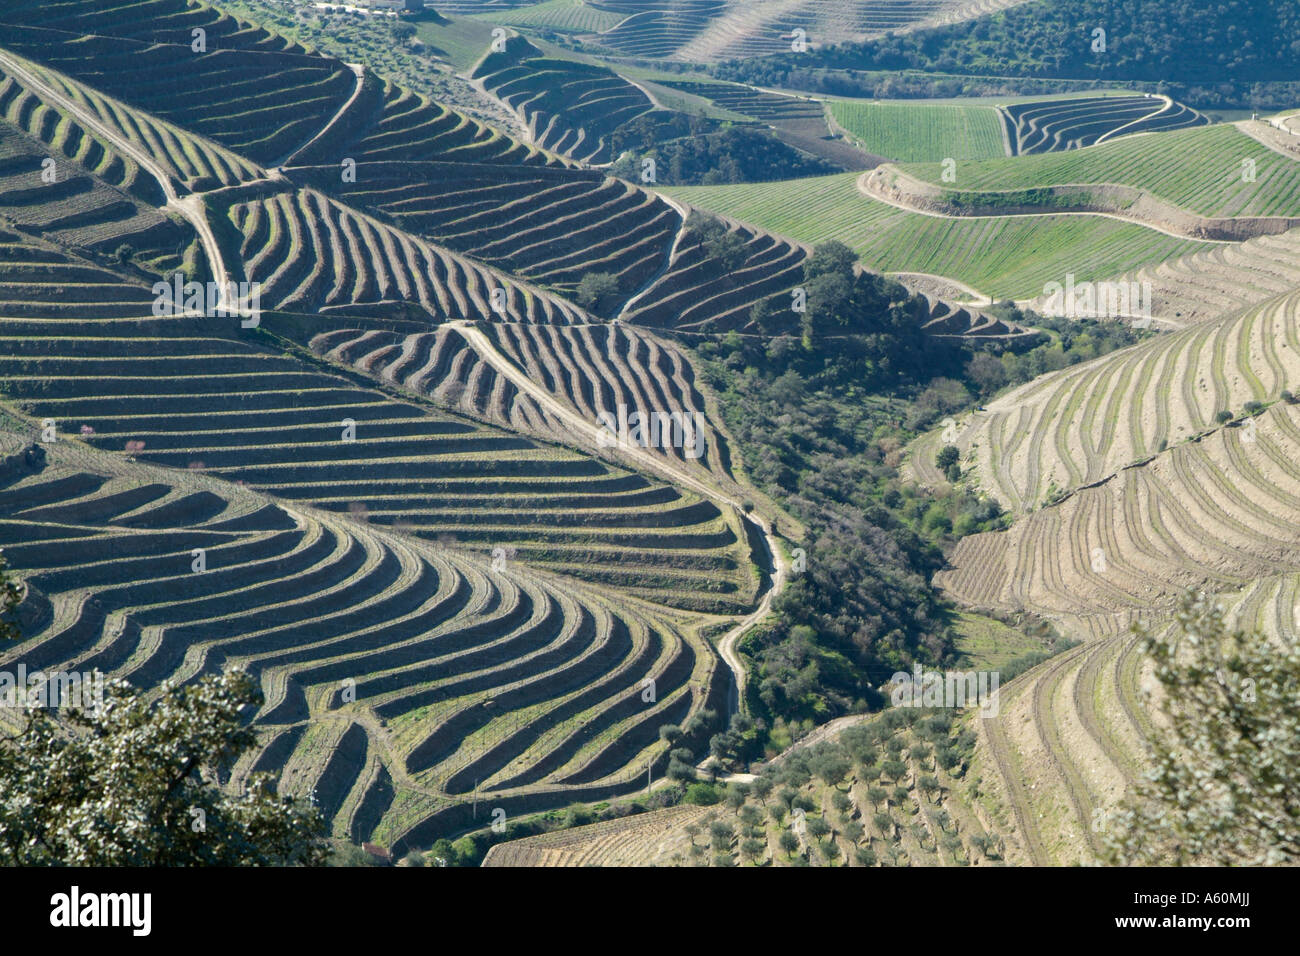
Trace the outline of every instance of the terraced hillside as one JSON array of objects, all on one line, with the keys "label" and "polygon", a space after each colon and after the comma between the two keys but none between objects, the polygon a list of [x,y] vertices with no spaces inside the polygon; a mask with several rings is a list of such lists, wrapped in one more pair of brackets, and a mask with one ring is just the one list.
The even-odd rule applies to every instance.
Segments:
[{"label": "terraced hillside", "polygon": [[[610,447],[619,439],[633,441],[676,463],[704,468],[727,487],[735,484],[727,441],[711,422],[713,416],[696,385],[694,371],[680,349],[624,324],[554,327],[501,323],[478,330],[461,325],[444,325],[431,332],[402,333],[378,328],[336,329],[310,339],[310,349],[329,360],[345,364],[468,413],[546,439],[562,439],[595,450],[603,446],[589,434],[577,433],[517,384],[523,375],[588,423],[606,430]],[[484,349],[479,336],[491,344]]]},{"label": "terraced hillside", "polygon": [[40,0],[8,0],[2,14],[6,23],[81,35],[113,36],[149,42],[190,45],[194,40],[193,29],[202,29],[206,40],[221,48],[273,53],[304,54],[305,49],[279,35],[234,18],[211,6],[179,0],[134,0],[128,10],[107,5],[101,0],[61,0],[51,3]]},{"label": "terraced hillside", "polygon": [[[659,724],[683,717],[709,695],[716,658],[706,648],[652,617],[611,607],[579,586],[558,587],[518,569],[494,567],[475,556],[375,529],[362,521],[287,505],[201,474],[129,463],[67,439],[36,446],[10,431],[0,433],[0,531],[7,557],[27,582],[21,613],[27,639],[4,655],[5,666],[98,668],[147,687],[165,678],[190,682],[208,667],[239,661],[260,675],[267,698],[256,719],[260,745],[235,768],[233,784],[252,771],[272,771],[283,791],[313,797],[337,835],[398,842],[447,818],[470,817],[464,799],[470,792],[510,810],[546,805],[549,791],[593,799],[620,790],[656,756]],[[655,680],[656,700],[646,704],[640,684]]]},{"label": "terraced hillside", "polygon": [[707,99],[732,112],[739,113],[770,124],[793,120],[820,120],[825,116],[820,102],[811,99],[760,90],[738,84],[681,80],[683,81],[664,81],[664,86]]},{"label": "terraced hillside", "polygon": [[1228,608],[1234,627],[1257,628],[1277,641],[1297,640],[1297,521],[1300,517],[1300,411],[1283,401],[1254,418],[1215,429],[1195,441],[1185,442],[1021,519],[1008,531],[963,538],[935,583],[964,605],[1004,612],[1030,607],[1086,641],[1083,647],[1024,675],[1017,696],[1003,695],[1001,718],[983,723],[982,751],[1028,840],[1034,862],[1087,862],[1096,850],[1110,810],[1146,764],[1141,743],[1155,731],[1147,697],[1151,685],[1129,625],[1139,620],[1158,631],[1168,627],[1177,599],[1189,589],[1207,591]]},{"label": "terraced hillside", "polygon": [[1134,634],[1119,634],[1092,641],[1043,663],[1000,688],[999,714],[970,722],[979,739],[968,774],[981,783],[981,801],[1017,850],[1008,860],[1028,865],[1090,865],[1097,861],[1102,835],[1115,808],[1141,775],[1148,762],[1145,740],[1154,732],[1147,694],[1150,684]]},{"label": "terraced hillside", "polygon": [[[33,588],[24,615],[33,636],[17,656],[50,664],[76,658],[147,683],[169,676],[189,679],[227,660],[249,660],[262,676],[269,700],[259,723],[266,748],[237,771],[275,770],[287,792],[312,793],[340,835],[389,840],[463,822],[470,789],[512,808],[604,796],[634,786],[645,760],[661,759],[658,725],[683,720],[725,692],[714,651],[671,624],[628,608],[638,598],[714,612],[748,609],[757,585],[741,520],[708,500],[600,461],[432,412],[278,347],[238,340],[238,322],[152,320],[149,282],[70,255],[58,244],[6,231],[0,331],[5,400],[78,442],[68,446],[116,477],[102,505],[93,479],[75,478],[66,495],[37,489],[33,516],[55,531],[52,545],[20,528],[16,540],[34,545],[9,557]],[[561,323],[582,315],[570,306],[417,240],[278,176],[223,191],[249,241],[226,257],[242,274],[264,278],[273,304],[307,308],[326,302],[355,310],[390,301],[429,303],[442,315],[489,315],[492,288],[507,285],[506,315],[525,321]],[[419,101],[387,89],[372,124],[340,128],[375,157],[454,149],[481,162],[532,162],[537,155]],[[171,128],[45,69],[42,75],[99,115],[101,134],[136,143],[140,155],[166,156],[171,142],[147,133]],[[68,564],[63,524],[135,513],[165,532],[160,542],[106,528],[103,542],[79,551],[94,568]],[[169,568],[167,554],[189,559],[202,546],[209,571],[212,589],[178,602],[188,565]],[[340,716],[339,680],[357,681],[363,704]],[[222,490],[259,503],[255,518],[220,504]],[[235,184],[181,174],[171,184],[177,190]],[[84,589],[68,599],[57,588],[81,581],[103,586],[89,605]],[[442,386],[471,386],[460,364],[440,370]],[[203,140],[189,139],[174,154],[224,155]],[[16,131],[8,154],[24,167],[33,155]],[[309,520],[264,494],[322,509]],[[538,583],[538,567],[563,572],[560,589]],[[581,597],[584,576],[618,601]],[[183,488],[131,478],[148,469]],[[63,239],[58,219],[28,224]],[[31,106],[14,115],[48,132]],[[214,619],[234,594],[243,612]],[[56,182],[38,208],[57,212]],[[111,189],[88,179],[92,196]],[[148,613],[135,624],[136,599]]]},{"label": "terraced hillside", "polygon": [[[709,610],[736,611],[751,600],[756,585],[747,566],[748,545],[737,517],[692,494],[677,492],[613,466],[508,434],[439,416],[325,369],[270,349],[209,337],[202,324],[110,323],[110,328],[88,338],[59,335],[56,327],[17,320],[0,331],[32,341],[27,354],[12,343],[5,395],[32,415],[71,430],[91,428],[87,442],[107,451],[131,447],[136,458],[178,468],[193,468],[276,495],[344,513],[356,513],[379,525],[400,525],[416,536],[456,541],[490,555],[499,548],[529,565],[550,567],[663,602]],[[167,341],[151,354],[130,356],[132,337],[167,332]],[[58,303],[25,311],[57,314]],[[191,406],[195,394],[207,395],[203,409]],[[306,398],[313,406],[297,412]]]},{"label": "terraced hillside", "polygon": [[789,52],[799,29],[809,49],[980,16],[1025,0],[785,0],[759,3],[752,0],[592,0],[595,7],[624,14],[627,18],[611,29],[601,32],[597,40],[611,51],[630,57],[711,63],[716,61]]},{"label": "terraced hillside", "polygon": [[[956,164],[955,190],[968,193],[1013,193],[998,202],[1010,202],[1017,190],[1031,191],[1066,185],[1122,186],[1140,190],[1173,205],[1205,217],[1293,217],[1300,213],[1300,163],[1268,148],[1231,125],[1217,125],[1103,142],[1088,149]],[[935,186],[943,184],[940,164],[917,164],[900,167],[903,173]]]},{"label": "terraced hillside", "polygon": [[[709,256],[703,242],[686,239],[676,243],[666,271],[657,283],[626,304],[621,317],[635,323],[682,332],[756,331],[750,312],[758,302],[776,296],[786,296],[801,282],[809,247],[723,217],[727,230],[743,239],[749,255],[739,268],[728,272]],[[917,320],[932,334],[939,337],[991,336],[1013,337],[1028,333],[974,309],[955,305],[936,297],[925,296],[924,308]]]},{"label": "terraced hillside", "polygon": [[379,162],[412,162],[446,160],[487,164],[520,165],[565,165],[559,159],[522,143],[499,131],[437,102],[385,80],[380,83],[379,103],[374,109],[359,116],[355,122],[336,130],[328,149],[322,148],[323,159],[311,158],[314,162],[327,160],[336,164],[350,158],[357,164]]},{"label": "terraced hillside", "polygon": [[482,864],[486,867],[609,866],[644,866],[652,859],[659,859],[670,853],[675,857],[683,856],[688,838],[685,827],[695,824],[709,813],[705,807],[679,805],[625,819],[604,822],[498,844],[490,849]]},{"label": "terraced hillside", "polygon": [[[1240,243],[1216,243],[1187,255],[1144,267],[1107,280],[1113,283],[1138,283],[1138,289],[1148,288],[1152,314],[1162,325],[1178,327],[1215,318],[1253,306],[1300,286],[1300,230],[1293,229],[1279,234],[1258,236]],[[1045,301],[1040,298],[1032,304],[1040,309]]]},{"label": "terraced hillside", "polygon": [[[669,761],[659,727],[725,708],[742,671],[727,643],[767,612],[785,577],[769,514],[746,515],[744,470],[683,350],[642,330],[745,331],[753,305],[797,286],[809,249],[792,239],[727,220],[746,248],[738,267],[725,267],[690,236],[682,206],[520,141],[401,87],[185,0],[141,0],[130,18],[111,0],[70,0],[52,6],[13,2],[1,10],[0,243],[0,541],[29,588],[23,612],[27,639],[2,661],[100,667],[143,684],[191,680],[232,660],[251,664],[264,688],[259,751],[237,766],[231,785],[267,769],[287,792],[313,794],[339,835],[409,848],[477,823],[478,803],[513,814],[628,793]],[[192,277],[260,282],[262,315],[154,316],[154,279],[179,267]],[[699,457],[687,439],[660,449],[590,446],[599,422],[620,410],[694,417]],[[1018,334],[977,310],[917,300],[917,320],[940,336]],[[613,275],[618,293],[599,317],[569,301],[589,274]],[[68,177],[36,186],[37,158],[58,151]],[[919,861],[946,838],[932,829],[905,852]],[[1101,266],[1113,272],[1148,261],[1120,250]],[[726,633],[720,651],[700,635]]]},{"label": "terraced hillside", "polygon": [[15,318],[56,319],[63,314],[82,316],[86,321],[107,320],[149,313],[154,297],[140,282],[111,271],[88,259],[68,253],[52,243],[28,237],[0,228],[0,298],[6,316]]},{"label": "terraced hillside", "polygon": [[728,271],[707,255],[702,243],[676,242],[666,271],[659,281],[625,306],[622,317],[636,324],[689,331],[725,331],[748,328],[751,322],[750,311],[758,301],[789,290],[799,283],[808,249],[784,239],[729,221],[728,230],[744,240],[747,256],[738,269]]},{"label": "terraced hillside", "polygon": [[611,10],[603,10],[584,0],[548,0],[519,3],[509,0],[505,3],[453,0],[452,5],[442,4],[446,13],[480,17],[494,24],[526,28],[538,28],[555,32],[581,34],[596,33],[613,28],[625,18],[624,14]]},{"label": "terraced hillside", "polygon": [[1179,445],[1100,484],[1076,492],[1057,505],[1034,513],[1009,531],[963,539],[951,559],[954,568],[941,576],[942,585],[968,605],[1001,609],[1032,606],[1052,615],[1092,619],[1089,628],[1099,634],[1115,633],[1141,614],[1156,615],[1171,610],[1178,596],[1189,588],[1206,588],[1215,593],[1231,593],[1266,579],[1293,577],[1296,571],[1297,479],[1295,444],[1300,437],[1293,405],[1280,404],[1244,425],[1217,429],[1199,441]]},{"label": "terraced hillside", "polygon": [[446,0],[440,6],[442,12],[455,15],[462,15],[466,16],[480,13],[495,14],[518,10],[533,5],[534,0]]},{"label": "terraced hillside", "polygon": [[1208,117],[1167,97],[1147,96],[1070,98],[1017,104],[999,107],[1013,155],[1069,150],[1093,145],[1134,133],[1178,130],[1208,124]]},{"label": "terraced hillside", "polygon": [[610,137],[625,124],[655,111],[654,105],[646,94],[610,69],[576,61],[549,58],[522,37],[510,37],[501,52],[489,52],[470,75],[520,117],[535,145],[588,164],[608,164],[617,158]]},{"label": "terraced hillside", "polygon": [[[1216,429],[1220,411],[1239,418],[1248,402],[1274,402],[1300,378],[1300,343],[1296,330],[1298,299],[1294,291],[1234,317],[1197,324],[1095,360],[1047,375],[994,399],[986,408],[956,422],[958,446],[975,467],[981,487],[1009,507],[1026,513],[1056,494],[1101,482],[1123,468]],[[932,434],[923,439],[912,456],[919,462],[926,461],[940,439]]]},{"label": "terraced hillside", "polygon": [[[132,182],[125,179],[126,167],[114,154],[111,158],[92,141],[75,133],[57,139],[66,149],[51,157],[43,142],[0,119],[0,217],[14,228],[45,234],[55,243],[84,250],[91,257],[110,256],[125,244],[138,261],[161,269],[181,267],[188,256],[200,256],[194,270],[201,273],[205,266],[197,249],[190,247],[194,240],[192,230],[159,213],[155,207],[127,190],[147,191],[145,186],[136,186],[137,169],[131,169]],[[67,272],[67,279],[75,279],[75,270]]]},{"label": "terraced hillside", "polygon": [[263,306],[292,311],[346,308],[367,304],[398,306],[419,303],[431,317],[506,318],[517,321],[565,324],[583,319],[585,314],[568,303],[411,236],[308,188],[233,206],[228,215],[242,237],[239,250],[248,278],[262,283]]},{"label": "terraced hillside", "polygon": [[603,272],[614,276],[624,301],[651,282],[662,270],[683,220],[677,209],[654,194],[597,172],[526,166],[513,167],[442,160],[435,163],[389,162],[358,165],[356,184],[339,183],[335,168],[294,169],[293,178],[330,190],[354,208],[364,209],[414,235],[571,296],[585,274]]},{"label": "terraced hillside", "polygon": [[[61,436],[45,445],[54,465],[68,452],[92,462],[102,481],[34,468],[23,513],[54,533],[51,543],[22,526],[7,556],[33,587],[24,615],[31,637],[14,658],[45,666],[74,659],[149,683],[168,675],[188,679],[225,660],[248,660],[262,676],[269,701],[259,722],[266,747],[238,771],[277,770],[287,791],[314,794],[339,834],[396,841],[412,829],[460,822],[469,788],[512,808],[604,796],[635,785],[645,759],[656,760],[659,724],[680,721],[726,688],[713,680],[717,655],[670,624],[628,609],[629,596],[714,610],[746,606],[753,587],[740,522],[704,500],[592,459],[442,416],[272,348],[215,335],[212,320],[145,320],[152,298],[146,286],[83,266],[83,292],[70,301],[64,287],[36,281],[51,265],[71,267],[53,251],[9,235],[5,263],[32,262],[21,297],[5,292],[0,331],[5,401]],[[129,512],[127,527],[160,527],[160,540],[106,528],[102,544],[77,547],[87,566],[68,564],[66,524],[112,523]],[[581,597],[584,564],[619,608]],[[359,706],[340,715],[340,680],[357,681]],[[563,571],[560,590],[539,582],[534,567]],[[204,548],[207,572],[189,577],[193,548]],[[656,680],[655,706],[643,706],[644,678]],[[185,581],[210,583],[183,602]],[[213,617],[235,595],[240,614]],[[650,536],[634,543],[627,533],[639,524]],[[222,504],[223,493],[239,497],[240,509]]]},{"label": "terraced hillside", "polygon": [[688,81],[664,81],[663,86],[705,100],[731,113],[749,117],[770,127],[778,138],[788,145],[818,157],[844,170],[859,170],[869,168],[880,160],[869,152],[865,152],[836,137],[827,121],[823,103],[810,97],[769,91],[732,83]]},{"label": "terraced hillside", "polygon": [[[772,785],[764,792],[751,785],[753,778],[735,779],[727,785],[727,803],[707,807],[679,806],[499,844],[489,851],[483,866],[587,866],[594,865],[681,866],[983,866],[1027,862],[1008,809],[993,805],[984,789],[988,777],[974,776],[968,754],[976,740],[975,725],[995,719],[904,708],[874,719],[843,718],[818,740],[797,746],[762,768],[759,777]],[[841,761],[842,775],[830,783],[818,773],[828,760]]]},{"label": "terraced hillside", "polygon": [[622,19],[610,29],[601,33],[600,44],[614,52],[637,58],[673,58],[679,49],[708,27],[710,22],[725,10],[726,0],[603,0],[596,4],[598,9],[618,14]]},{"label": "terraced hillside", "polygon": [[[142,32],[158,39],[134,40],[106,17],[95,28],[103,32],[88,35],[19,23],[35,11],[2,9],[6,49],[41,63],[105,94],[211,139],[259,164],[277,165],[345,106],[357,87],[358,79],[343,63],[296,49],[278,37],[258,30],[238,30],[230,17],[230,32],[208,36],[205,52],[194,52],[188,28],[182,40],[166,27],[156,28],[151,18]],[[158,0],[156,12],[188,10],[182,0]],[[86,0],[83,6],[105,12],[104,0]]]},{"label": "terraced hillside", "polygon": [[[187,131],[128,106],[62,74],[27,61],[20,61],[23,68],[53,91],[85,111],[92,121],[108,130],[116,141],[124,141],[149,153],[154,162],[165,170],[174,188],[180,191],[203,190],[253,181],[266,175],[254,163]],[[141,171],[138,163],[83,121],[56,108],[38,91],[29,90],[19,79],[5,75],[2,100],[8,120],[53,148],[102,175],[112,171],[112,184],[157,205],[163,201],[157,183]]]}]

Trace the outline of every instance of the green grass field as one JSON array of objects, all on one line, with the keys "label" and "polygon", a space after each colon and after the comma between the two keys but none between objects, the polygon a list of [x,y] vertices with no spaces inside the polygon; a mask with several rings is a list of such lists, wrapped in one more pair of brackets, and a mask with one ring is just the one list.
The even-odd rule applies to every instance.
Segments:
[{"label": "green grass field", "polygon": [[[1062,184],[1118,183],[1144,189],[1162,199],[1204,216],[1300,216],[1300,164],[1266,147],[1229,124],[1173,132],[1135,136],[1081,150],[958,163],[955,187],[965,190],[1012,190]],[[904,167],[905,172],[941,185],[941,165],[936,162]],[[1253,160],[1256,180],[1247,182],[1243,174],[1245,160]]]},{"label": "green grass field", "polygon": [[957,615],[954,630],[956,635],[955,644],[962,656],[962,667],[976,669],[995,669],[1016,659],[1043,649],[1043,644],[1020,631],[992,618],[979,614],[962,612]]},{"label": "green grass field", "polygon": [[1006,153],[997,114],[992,108],[942,105],[889,104],[846,101],[835,101],[829,104],[833,118],[858,139],[869,152],[903,162],[938,162],[945,158],[976,160],[1004,157]]},{"label": "green grass field", "polygon": [[421,22],[417,24],[417,37],[456,69],[461,71],[469,69],[487,52],[492,41],[492,24],[478,20],[465,18],[452,20],[445,23]]},{"label": "green grass field", "polygon": [[576,0],[549,0],[541,3],[513,10],[474,15],[474,18],[496,24],[526,28],[532,27],[547,28],[558,32],[573,33],[594,33],[609,29],[626,18],[626,14],[600,10]]},{"label": "green grass field", "polygon": [[885,272],[926,272],[958,279],[995,298],[1031,298],[1042,293],[1044,284],[1074,273],[1078,281],[1101,279],[1203,248],[1204,243],[1174,238],[1144,227],[1098,216],[1003,217],[947,219],[903,211],[860,195],[855,185],[857,173],[773,183],[673,188],[663,192],[708,211],[723,214],[812,245],[838,239],[857,251],[866,267]]}]

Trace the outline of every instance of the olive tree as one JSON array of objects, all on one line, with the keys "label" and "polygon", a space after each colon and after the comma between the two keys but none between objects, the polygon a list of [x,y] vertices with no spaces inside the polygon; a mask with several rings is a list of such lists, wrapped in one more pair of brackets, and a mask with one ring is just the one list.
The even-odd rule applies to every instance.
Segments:
[{"label": "olive tree", "polygon": [[1151,768],[1134,795],[1111,819],[1104,837],[1109,861],[1129,865],[1271,865],[1300,863],[1300,709],[1295,706],[1296,689],[1300,684],[1300,647],[1289,641],[1271,641],[1259,633],[1228,632],[1222,609],[1202,593],[1184,598],[1177,614],[1177,627],[1164,635],[1139,629],[1143,651],[1154,659],[1156,680],[1161,689],[1159,706],[1168,718],[1168,729],[1151,740]]}]

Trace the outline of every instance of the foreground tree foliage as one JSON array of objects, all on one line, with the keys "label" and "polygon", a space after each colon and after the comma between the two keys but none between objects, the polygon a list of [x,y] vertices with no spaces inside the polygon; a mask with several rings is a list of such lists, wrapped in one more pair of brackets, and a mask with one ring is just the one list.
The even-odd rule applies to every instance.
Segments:
[{"label": "foreground tree foliage", "polygon": [[[105,682],[104,701],[94,708],[26,709],[20,732],[0,739],[0,865],[164,866],[169,865],[317,865],[326,859],[322,820],[315,808],[275,794],[268,777],[255,775],[241,794],[231,795],[214,785],[219,775],[256,741],[243,716],[262,699],[254,679],[239,669],[182,688],[166,682],[152,702],[124,681]],[[0,564],[0,616],[6,637],[17,637],[13,619],[20,593]]]},{"label": "foreground tree foliage", "polygon": [[1300,863],[1300,710],[1295,706],[1300,679],[1300,648],[1253,633],[1228,632],[1221,608],[1203,594],[1185,599],[1177,616],[1178,628],[1165,637],[1144,633],[1144,650],[1155,659],[1155,675],[1162,689],[1161,708],[1170,720],[1169,731],[1152,741],[1153,767],[1107,834],[1109,862],[1134,865],[1271,865]]}]

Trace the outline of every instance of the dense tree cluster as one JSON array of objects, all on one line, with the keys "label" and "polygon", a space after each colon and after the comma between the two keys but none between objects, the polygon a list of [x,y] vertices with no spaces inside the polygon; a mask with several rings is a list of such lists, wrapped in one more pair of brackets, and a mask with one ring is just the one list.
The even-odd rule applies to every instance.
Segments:
[{"label": "dense tree cluster", "polygon": [[[1158,0],[1041,0],[966,22],[798,54],[723,64],[714,71],[720,78],[859,96],[971,95],[974,90],[942,91],[934,84],[958,82],[949,75],[985,76],[1005,87],[1008,78],[1142,82],[1199,106],[1280,107],[1291,105],[1300,68],[1300,0],[1222,0],[1207,4],[1173,4]],[[932,80],[914,73],[864,79],[858,71],[910,71],[946,75]],[[1099,27],[1105,31],[1105,50],[1093,50]],[[1019,92],[1056,92],[1042,87]],[[1205,83],[1206,76],[1221,78],[1214,84]]]},{"label": "dense tree cluster", "polygon": [[699,125],[699,118],[676,115],[675,126],[658,120],[655,112],[625,125],[613,136],[615,150],[632,150],[613,166],[613,173],[637,182],[644,158],[654,158],[656,165],[656,182],[660,185],[712,185],[789,179],[835,173],[841,170],[784,143],[763,129],[727,124],[715,132],[700,133],[692,131],[675,134],[677,126]]},{"label": "dense tree cluster", "polygon": [[[926,336],[920,327],[921,301],[892,280],[854,269],[854,254],[839,242],[819,246],[805,266],[803,312],[796,311],[788,294],[759,305],[752,315],[765,336],[726,335],[698,346],[704,378],[722,394],[727,427],[740,445],[749,477],[807,527],[805,571],[794,575],[775,604],[775,619],[746,638],[740,649],[755,663],[749,703],[762,726],[733,726],[723,735],[722,750],[735,761],[753,759],[791,723],[810,723],[880,704],[879,685],[917,660],[934,667],[948,664],[954,654],[948,609],[929,584],[943,563],[943,549],[965,534],[1001,527],[1005,519],[998,505],[966,488],[960,463],[950,455],[943,464],[953,486],[927,492],[903,480],[898,471],[904,446],[921,431],[1035,375],[1101,355],[1147,336],[1115,321],[1045,319],[1004,302],[992,309],[1004,318],[1044,328],[1042,340],[1018,351],[991,344],[956,345]],[[701,242],[723,244],[727,234],[719,225],[696,216],[689,227]]]},{"label": "dense tree cluster", "polygon": [[[852,253],[837,243],[817,248],[806,269],[807,311],[784,318],[802,330],[803,338],[728,335],[699,347],[704,376],[722,395],[728,428],[741,447],[750,478],[807,526],[806,570],[794,575],[775,605],[774,621],[747,637],[741,648],[755,663],[750,703],[770,734],[777,721],[819,720],[880,704],[879,685],[916,659],[934,665],[951,659],[953,650],[944,607],[928,582],[942,563],[942,548],[953,536],[999,525],[998,506],[958,488],[930,494],[902,481],[897,471],[904,443],[940,416],[970,405],[973,392],[959,380],[971,353],[923,335],[917,320],[918,301],[898,285],[871,274],[854,274]],[[732,728],[731,749],[752,757],[753,727]]]},{"label": "dense tree cluster", "polygon": [[975,353],[966,364],[962,378],[983,399],[1007,387],[1025,383],[1043,374],[1093,359],[1138,342],[1158,333],[1150,330],[1138,330],[1120,321],[1091,318],[1063,318],[1040,315],[1020,309],[1010,302],[1003,302],[986,310],[1008,321],[1033,327],[1044,333],[1044,340],[1028,350],[994,352],[982,351]]},{"label": "dense tree cluster", "polygon": [[[904,36],[895,35],[838,50],[828,58],[837,65],[881,69],[913,69],[1007,75],[1198,82],[1209,74],[1232,80],[1292,80],[1300,63],[1300,3],[1296,0],[1225,0],[1204,4],[1172,4],[1159,0],[1048,0],[1011,8],[997,15]],[[1098,42],[1104,30],[1104,47]]]}]

